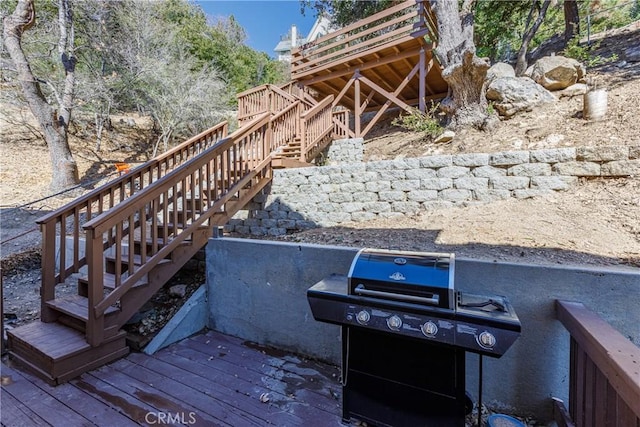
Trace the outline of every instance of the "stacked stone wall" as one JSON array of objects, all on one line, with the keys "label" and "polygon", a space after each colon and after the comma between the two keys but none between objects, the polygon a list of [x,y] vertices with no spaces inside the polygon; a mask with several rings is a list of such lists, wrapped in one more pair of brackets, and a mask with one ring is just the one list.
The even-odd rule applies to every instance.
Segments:
[{"label": "stacked stone wall", "polygon": [[[398,216],[413,215],[426,210],[513,198],[522,199],[534,197],[553,191],[563,191],[576,184],[579,178],[640,176],[640,145],[628,146],[574,147],[433,156],[369,162],[343,163],[329,166],[276,170],[268,192],[255,198],[248,212],[231,220],[224,231],[255,235],[280,235],[316,227],[333,226],[347,222],[357,222]],[[349,150],[353,150],[354,140],[345,140]]]}]

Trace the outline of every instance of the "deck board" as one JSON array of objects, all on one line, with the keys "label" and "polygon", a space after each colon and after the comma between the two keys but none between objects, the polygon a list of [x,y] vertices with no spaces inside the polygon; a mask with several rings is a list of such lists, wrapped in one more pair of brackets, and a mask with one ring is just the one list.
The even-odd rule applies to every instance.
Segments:
[{"label": "deck board", "polygon": [[[260,395],[247,391],[247,381],[241,378],[236,378],[231,374],[223,375],[214,369],[195,363],[188,359],[172,354],[163,356],[162,360],[151,358],[141,358],[140,365],[158,372],[166,372],[176,380],[185,382],[199,392],[207,394],[214,398],[234,406],[238,410],[244,411],[256,415],[263,421],[263,425],[290,425],[294,423],[303,424],[303,420],[293,414],[283,412],[281,408],[272,404],[265,405],[259,401]],[[234,388],[233,383],[238,385]],[[269,392],[268,389],[262,392]],[[137,362],[136,358],[131,358]]]},{"label": "deck board", "polygon": [[[36,377],[7,362],[2,363],[2,413],[0,419],[2,426],[74,425],[122,426],[151,425],[159,414],[174,417],[173,422],[166,422],[162,425],[248,426],[341,426],[339,373],[337,368],[301,358],[295,355],[263,347],[215,332],[210,331],[205,334],[189,338],[166,348],[152,356],[134,352],[125,358],[90,372],[57,387],[52,387]],[[181,419],[174,418],[181,413]]]},{"label": "deck board", "polygon": [[[45,421],[10,394],[4,392],[0,394],[0,405],[2,409],[2,415],[3,419],[10,420],[12,427],[23,427],[42,426],[49,425]],[[5,425],[4,421],[2,425]]]},{"label": "deck board", "polygon": [[[105,405],[91,395],[68,383],[63,384],[56,387],[50,385],[45,382],[39,380],[36,376],[24,371],[19,371],[19,374],[34,384],[42,390],[62,402],[73,410],[89,420],[94,424],[98,426],[111,427],[115,425],[126,425],[131,421],[112,407]],[[14,369],[13,374],[17,373]]]},{"label": "deck board", "polygon": [[[48,424],[55,425],[60,425],[89,426],[93,425],[90,421],[65,405],[61,405],[57,398],[46,392],[17,372],[10,368],[2,366],[2,375],[11,375],[12,383],[7,386],[2,385],[2,392],[9,394],[27,407]],[[3,410],[2,422],[5,423],[4,414]],[[10,420],[6,420],[10,423],[6,425],[11,425]]]}]

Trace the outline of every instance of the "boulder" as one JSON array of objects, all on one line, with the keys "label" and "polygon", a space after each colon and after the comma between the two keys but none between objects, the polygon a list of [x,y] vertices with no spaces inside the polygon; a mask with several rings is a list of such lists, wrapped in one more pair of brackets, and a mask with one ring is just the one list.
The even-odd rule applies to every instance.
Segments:
[{"label": "boulder", "polygon": [[450,130],[445,130],[443,133],[434,140],[434,143],[445,143],[451,141],[455,136],[455,132]]},{"label": "boulder", "polygon": [[572,97],[576,96],[583,95],[588,91],[588,86],[583,83],[577,83],[570,86],[558,92],[559,97]]},{"label": "boulder", "polygon": [[535,63],[531,71],[531,78],[537,83],[549,90],[559,90],[564,89],[582,80],[585,75],[585,67],[578,61],[574,59],[561,56],[548,56],[542,58]]},{"label": "boulder", "polygon": [[501,116],[510,117],[520,111],[530,111],[534,106],[545,103],[556,101],[556,98],[547,90],[527,77],[503,77],[495,80],[489,85],[486,95],[488,100],[493,101],[494,106]]},{"label": "boulder", "polygon": [[498,78],[505,77],[515,77],[515,70],[511,65],[506,63],[498,62],[489,68],[487,72],[486,79],[485,79],[487,86],[493,81]]}]

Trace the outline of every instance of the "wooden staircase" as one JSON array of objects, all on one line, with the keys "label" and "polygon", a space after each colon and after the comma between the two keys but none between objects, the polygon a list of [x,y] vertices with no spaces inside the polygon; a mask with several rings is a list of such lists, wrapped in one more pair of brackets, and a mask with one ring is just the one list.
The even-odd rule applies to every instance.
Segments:
[{"label": "wooden staircase", "polygon": [[[52,384],[56,385],[127,354],[126,333],[121,329],[162,286],[205,246],[210,237],[261,192],[270,181],[276,157],[282,156],[297,164],[306,164],[305,136],[316,137],[311,148],[328,143],[333,127],[329,100],[310,108],[308,102],[269,87],[267,95],[277,94],[282,99],[272,102],[275,111],[251,111],[240,129],[227,136],[226,122],[208,130],[175,148],[46,216],[38,220],[42,234],[43,247],[42,256],[41,320],[8,331],[8,347],[11,358]],[[74,295],[64,295],[55,288],[62,284],[78,284]],[[324,123],[325,129],[318,131],[318,123]]]}]

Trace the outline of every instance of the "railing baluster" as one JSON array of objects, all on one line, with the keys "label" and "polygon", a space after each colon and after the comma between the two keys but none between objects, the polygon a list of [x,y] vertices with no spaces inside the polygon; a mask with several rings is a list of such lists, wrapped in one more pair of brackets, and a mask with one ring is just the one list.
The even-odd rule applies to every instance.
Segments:
[{"label": "railing baluster", "polygon": [[128,275],[134,274],[135,270],[134,258],[135,252],[135,240],[134,242],[135,234],[135,219],[133,213],[128,217],[128,261]]},{"label": "railing baluster", "polygon": [[79,206],[74,209],[73,240],[73,266],[74,272],[79,270],[80,266],[79,265],[79,253],[80,231],[80,208]]},{"label": "railing baluster", "polygon": [[116,287],[120,286],[122,278],[122,248],[122,222],[118,222],[115,226],[115,274],[115,285]]},{"label": "railing baluster", "polygon": [[140,227],[140,251],[141,265],[145,265],[147,258],[147,217],[148,205],[144,205],[138,212]]},{"label": "railing baluster", "polygon": [[66,243],[67,217],[66,213],[61,216],[60,226],[59,249],[59,278],[58,283],[64,282],[66,278]]}]

